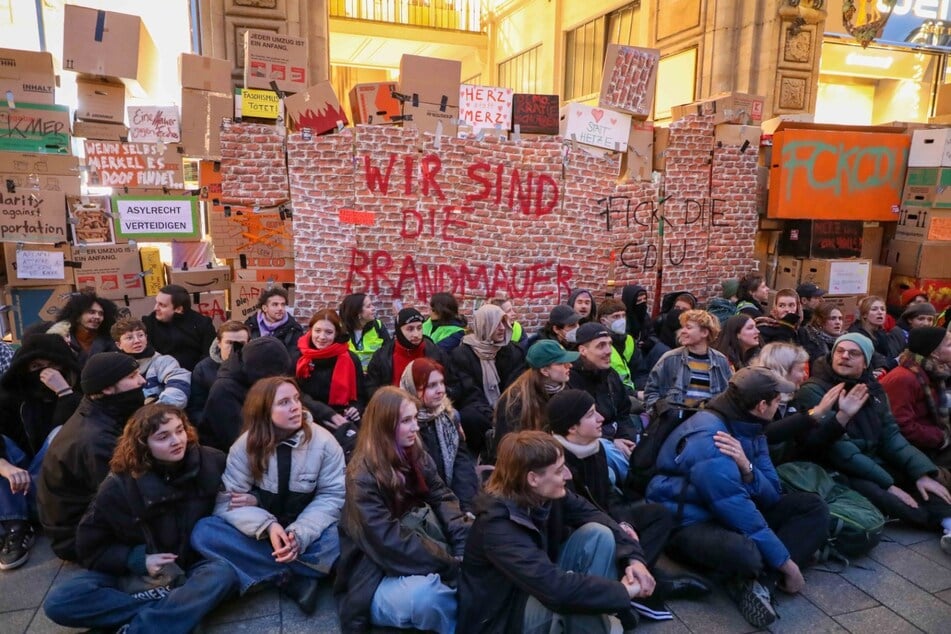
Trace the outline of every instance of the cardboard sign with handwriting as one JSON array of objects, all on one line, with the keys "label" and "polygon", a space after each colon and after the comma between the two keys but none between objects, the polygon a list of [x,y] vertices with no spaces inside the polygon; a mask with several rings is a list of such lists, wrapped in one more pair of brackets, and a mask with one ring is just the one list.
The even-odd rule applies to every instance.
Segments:
[{"label": "cardboard sign with handwriting", "polygon": [[127,106],[129,128],[128,139],[132,142],[159,143],[177,143],[181,140],[179,112],[177,106]]},{"label": "cardboard sign with handwriting", "polygon": [[119,187],[149,189],[183,189],[182,156],[177,145],[166,145],[158,143],[128,143],[86,140],[85,144],[86,160],[89,171],[90,184],[108,187]]}]

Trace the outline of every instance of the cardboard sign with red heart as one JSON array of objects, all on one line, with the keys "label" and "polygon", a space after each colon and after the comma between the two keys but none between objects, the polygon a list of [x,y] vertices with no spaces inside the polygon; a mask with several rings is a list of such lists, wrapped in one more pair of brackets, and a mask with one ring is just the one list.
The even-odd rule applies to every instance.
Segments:
[{"label": "cardboard sign with red heart", "polygon": [[632,116],[605,108],[600,108],[579,104],[572,104],[561,109],[561,135],[566,138],[575,142],[615,151],[622,152],[627,150]]}]

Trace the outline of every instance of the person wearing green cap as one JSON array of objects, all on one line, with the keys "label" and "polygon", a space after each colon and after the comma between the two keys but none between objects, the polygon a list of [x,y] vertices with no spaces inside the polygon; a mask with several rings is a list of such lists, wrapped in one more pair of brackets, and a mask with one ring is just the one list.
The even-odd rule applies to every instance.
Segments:
[{"label": "person wearing green cap", "polygon": [[[871,373],[875,350],[870,339],[858,333],[848,333],[837,338],[829,356],[814,363],[812,375],[797,394],[794,403],[800,411],[811,411],[829,390],[839,383],[846,384],[837,405],[821,419],[834,416],[841,426],[840,436],[829,440],[826,446],[817,448],[814,459],[825,467],[839,471],[846,485],[865,497],[885,514],[921,528],[951,532],[951,492],[934,478],[940,473],[934,462],[902,435],[890,408],[888,395]],[[942,546],[951,550],[951,535],[942,537]]]}]

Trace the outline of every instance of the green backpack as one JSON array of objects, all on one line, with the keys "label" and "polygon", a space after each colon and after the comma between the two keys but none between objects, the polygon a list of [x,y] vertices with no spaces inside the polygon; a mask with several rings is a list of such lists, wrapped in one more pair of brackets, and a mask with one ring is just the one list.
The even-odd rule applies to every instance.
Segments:
[{"label": "green backpack", "polygon": [[870,502],[860,494],[837,482],[820,466],[807,462],[791,462],[777,466],[777,472],[786,489],[817,494],[826,502],[830,512],[829,540],[820,548],[819,555],[820,562],[832,559],[854,559],[866,554],[880,542],[885,522],[883,514]]}]

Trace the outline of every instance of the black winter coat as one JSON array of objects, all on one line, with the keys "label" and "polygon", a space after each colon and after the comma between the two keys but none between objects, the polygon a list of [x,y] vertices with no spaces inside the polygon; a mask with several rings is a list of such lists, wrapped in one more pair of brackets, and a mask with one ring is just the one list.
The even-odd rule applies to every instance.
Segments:
[{"label": "black winter coat", "polygon": [[872,370],[884,369],[887,371],[893,369],[898,366],[897,357],[902,350],[894,350],[894,340],[890,340],[887,333],[881,328],[873,334],[864,329],[860,320],[856,320],[847,331],[851,333],[858,333],[864,335],[872,341],[874,348],[872,359],[870,366]]},{"label": "black winter coat", "polygon": [[[337,362],[337,357],[331,357],[326,359],[316,359],[312,362],[314,366],[310,376],[306,378],[298,378],[298,382],[303,393],[315,400],[328,405],[329,395],[333,372]],[[351,351],[349,357],[354,366],[356,374],[357,399],[346,406],[352,406],[362,412],[368,400],[365,379],[361,363],[356,354]],[[332,408],[341,413],[346,407],[341,407]]]},{"label": "black winter coat", "polygon": [[447,484],[458,499],[462,511],[472,511],[472,503],[480,488],[480,481],[476,469],[476,461],[466,443],[465,439],[461,438],[453,464],[453,473],[451,481],[446,476],[443,453],[440,446],[435,425],[431,423],[420,423],[419,436],[436,465],[439,477]]},{"label": "black winter coat", "polygon": [[[294,317],[288,314],[288,321],[274,331],[271,335],[283,343],[287,349],[292,361],[296,362],[299,355],[299,351],[297,347],[297,342],[304,332],[304,328],[296,321]],[[256,313],[250,316],[244,323],[249,327],[251,340],[262,336]]]},{"label": "black winter coat", "polygon": [[176,313],[170,323],[160,322],[156,317],[154,311],[143,318],[147,331],[149,343],[160,353],[173,356],[182,367],[190,371],[194,369],[199,360],[207,356],[212,342],[216,337],[216,332],[211,319],[193,310],[188,310],[183,313]]},{"label": "black winter coat", "polygon": [[492,634],[522,631],[526,600],[532,595],[550,610],[563,613],[614,613],[630,608],[630,601],[626,589],[619,581],[596,576],[572,574],[559,568],[557,561],[560,549],[573,530],[589,522],[601,523],[611,529],[617,545],[616,556],[619,563],[625,565],[632,560],[644,562],[644,556],[639,544],[633,540],[607,515],[576,494],[570,492],[563,498],[554,500],[547,506],[530,512],[502,499],[487,495],[477,497],[477,517],[467,540],[459,586],[459,604],[457,634]]},{"label": "black winter coat", "polygon": [[[369,399],[378,388],[388,385],[394,385],[393,378],[393,355],[397,340],[393,339],[384,344],[381,348],[374,353],[366,369],[366,382],[367,398]],[[422,343],[425,347],[424,356],[441,364],[447,370],[444,377],[448,395],[453,402],[457,402],[459,394],[459,387],[453,371],[450,366],[448,354],[426,337]]]},{"label": "black winter coat", "polygon": [[370,631],[370,607],[374,593],[383,577],[439,574],[446,583],[455,584],[460,566],[456,557],[461,557],[469,527],[465,520],[455,497],[439,477],[433,459],[423,451],[423,473],[429,491],[425,501],[434,512],[448,539],[451,552],[447,552],[435,542],[403,528],[391,510],[391,501],[364,465],[351,464],[346,481],[346,498],[339,526],[340,552],[334,589],[342,631],[346,633]]},{"label": "black winter coat", "polygon": [[212,448],[193,445],[187,449],[181,469],[166,474],[151,470],[138,478],[125,474],[110,474],[103,482],[76,530],[76,547],[80,563],[86,568],[115,575],[147,574],[141,567],[130,569],[130,562],[139,562],[143,567],[146,554],[171,553],[178,555],[177,564],[185,571],[201,557],[190,548],[189,539],[194,525],[202,518],[212,513],[226,458],[222,452]]},{"label": "black winter coat", "polygon": [[[485,398],[481,362],[471,347],[463,343],[450,352],[450,362],[459,385],[459,401],[453,401],[459,408],[477,406],[484,411],[487,419],[491,420],[492,408]],[[517,344],[509,343],[498,351],[495,360],[495,364],[500,380],[500,393],[515,381],[526,368],[525,353]]]},{"label": "black winter coat", "polygon": [[191,387],[187,407],[187,413],[192,424],[199,428],[202,424],[204,410],[212,387],[218,375],[221,362],[213,357],[209,356],[199,361],[191,373]]},{"label": "black winter coat", "polygon": [[585,368],[583,359],[579,358],[572,365],[568,383],[569,388],[582,390],[589,393],[595,400],[597,410],[605,418],[602,430],[605,439],[621,438],[635,441],[636,432],[631,419],[631,402],[617,373],[611,368],[602,370]]}]

